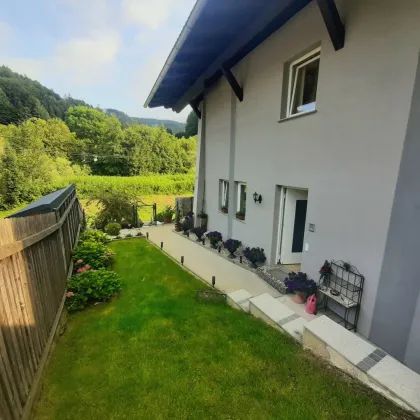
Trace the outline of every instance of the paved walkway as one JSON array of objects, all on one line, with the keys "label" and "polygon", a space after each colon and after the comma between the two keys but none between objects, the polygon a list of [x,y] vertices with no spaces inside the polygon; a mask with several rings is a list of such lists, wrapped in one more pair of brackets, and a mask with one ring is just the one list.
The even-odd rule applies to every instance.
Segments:
[{"label": "paved walkway", "polygon": [[279,292],[266,283],[255,274],[230,262],[196,243],[173,232],[173,225],[161,225],[163,226],[151,227],[142,230],[149,233],[149,240],[160,247],[162,241],[164,244],[164,251],[180,262],[181,256],[184,256],[184,266],[203,279],[211,285],[212,276],[216,276],[216,288],[225,293],[229,293],[241,289],[246,289],[252,296],[256,296],[267,293],[274,297],[281,296]]}]

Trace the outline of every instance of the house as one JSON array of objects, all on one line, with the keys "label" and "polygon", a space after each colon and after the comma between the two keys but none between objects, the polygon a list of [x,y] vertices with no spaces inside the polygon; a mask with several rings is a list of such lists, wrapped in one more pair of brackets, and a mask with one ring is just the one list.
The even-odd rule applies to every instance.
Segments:
[{"label": "house", "polygon": [[293,265],[315,279],[319,279],[319,270],[325,260],[349,260],[365,277],[358,332],[416,371],[420,372],[420,110],[420,3],[416,0],[259,0],[198,0],[146,102],[149,107],[163,106],[180,112],[189,103],[200,117],[194,209],[196,213],[203,209],[208,215],[208,229],[220,231],[225,238],[236,238],[248,245],[264,248],[269,264]]}]

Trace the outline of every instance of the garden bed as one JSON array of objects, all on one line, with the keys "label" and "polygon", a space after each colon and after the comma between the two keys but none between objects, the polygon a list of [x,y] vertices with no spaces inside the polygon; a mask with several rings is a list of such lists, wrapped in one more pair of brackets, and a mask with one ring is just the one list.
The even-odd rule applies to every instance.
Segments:
[{"label": "garden bed", "polygon": [[[182,231],[180,232],[173,230],[173,232],[181,236],[186,239],[191,241],[195,243],[199,246],[203,247],[217,254],[228,261],[241,267],[258,275],[259,273],[260,267],[263,267],[263,264],[258,265],[257,269],[251,267],[249,262],[243,255],[244,245],[240,246],[236,252],[236,258],[233,259],[229,257],[229,251],[223,247],[223,243],[220,244],[220,251],[211,247],[210,242],[204,235],[203,237],[205,240],[205,244],[203,245],[202,241],[198,241],[195,235],[190,232],[189,236],[184,235]],[[240,256],[242,256],[242,264],[240,261]]]}]

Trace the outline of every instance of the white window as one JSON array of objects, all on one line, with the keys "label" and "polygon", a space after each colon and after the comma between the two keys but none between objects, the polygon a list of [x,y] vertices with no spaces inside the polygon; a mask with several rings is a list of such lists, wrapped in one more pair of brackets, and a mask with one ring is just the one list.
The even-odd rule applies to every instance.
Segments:
[{"label": "white window", "polygon": [[316,109],[316,99],[320,60],[321,48],[317,48],[290,64],[289,69],[288,91],[287,102],[287,112],[286,117],[289,117],[303,113],[313,111]]},{"label": "white window", "polygon": [[219,210],[226,213],[228,212],[229,200],[229,181],[225,180],[220,180],[219,183]]},{"label": "white window", "polygon": [[246,183],[238,182],[237,181],[236,186],[237,202],[236,217],[242,219],[246,218],[245,217],[246,211],[246,191],[247,193]]}]

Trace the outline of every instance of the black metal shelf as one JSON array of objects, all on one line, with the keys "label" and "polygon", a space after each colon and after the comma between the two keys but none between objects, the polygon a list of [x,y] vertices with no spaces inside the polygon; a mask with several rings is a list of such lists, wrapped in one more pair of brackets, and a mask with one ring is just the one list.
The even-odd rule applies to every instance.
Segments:
[{"label": "black metal shelf", "polygon": [[[323,295],[323,303],[320,309],[328,316],[337,322],[344,325],[346,329],[356,331],[359,317],[364,284],[364,276],[360,274],[356,267],[342,261],[333,261],[325,263],[328,264],[328,270],[321,275],[320,284],[318,288],[319,293]],[[340,307],[342,314],[338,313]]]}]

